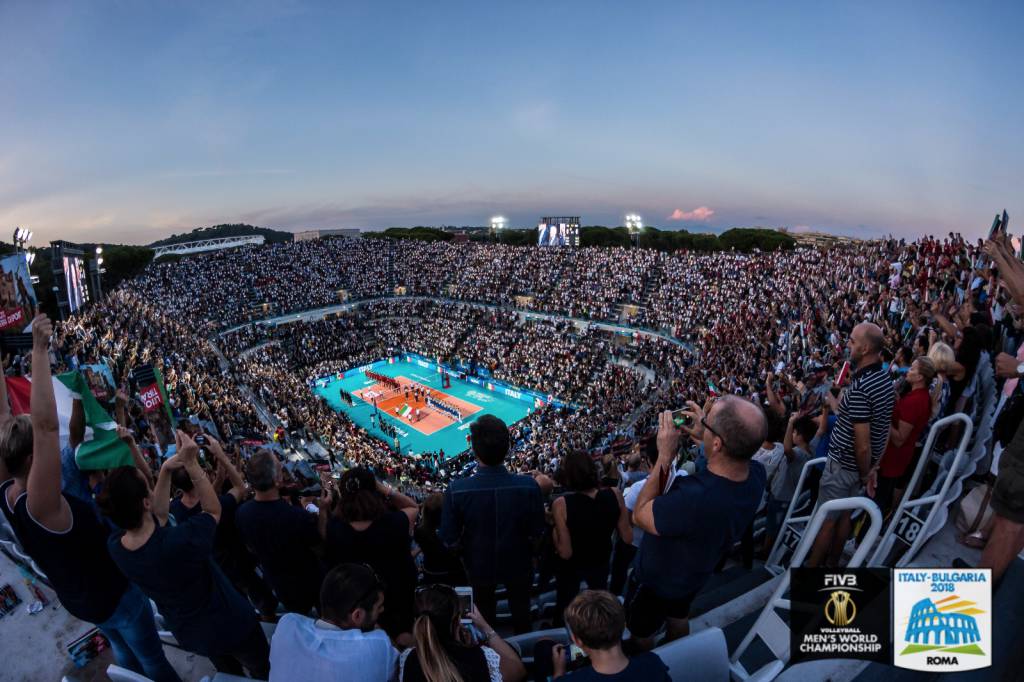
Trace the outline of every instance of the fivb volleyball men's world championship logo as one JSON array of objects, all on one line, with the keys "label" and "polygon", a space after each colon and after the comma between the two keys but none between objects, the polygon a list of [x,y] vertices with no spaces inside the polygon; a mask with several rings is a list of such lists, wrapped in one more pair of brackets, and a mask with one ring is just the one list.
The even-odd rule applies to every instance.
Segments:
[{"label": "fivb volleyball men's world championship logo", "polygon": [[894,666],[922,671],[945,672],[983,668],[991,665],[991,569],[894,569],[893,607]]}]

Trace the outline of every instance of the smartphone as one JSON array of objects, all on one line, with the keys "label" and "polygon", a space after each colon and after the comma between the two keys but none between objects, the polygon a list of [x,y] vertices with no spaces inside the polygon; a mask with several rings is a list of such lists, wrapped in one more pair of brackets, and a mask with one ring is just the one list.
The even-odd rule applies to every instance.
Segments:
[{"label": "smartphone", "polygon": [[571,663],[579,661],[586,658],[586,653],[578,646],[574,643],[570,643],[568,648],[569,656],[569,662]]},{"label": "smartphone", "polygon": [[682,408],[672,412],[672,419],[674,424],[678,427],[687,427],[692,425],[692,419],[691,415],[687,414],[687,408]]},{"label": "smartphone", "polygon": [[460,617],[460,623],[465,624],[472,624],[472,620],[468,616],[473,607],[473,588],[469,586],[455,586],[455,591],[459,601]]},{"label": "smartphone", "polygon": [[570,664],[586,658],[586,654],[579,646],[574,643],[572,632],[570,628],[566,624],[565,629],[566,629],[568,646],[566,648],[569,661]]},{"label": "smartphone", "polygon": [[[995,217],[992,221],[992,226],[988,228],[988,239],[993,240],[998,233],[1002,230],[1002,217],[996,212]],[[1006,210],[1002,214],[1006,215]]]}]

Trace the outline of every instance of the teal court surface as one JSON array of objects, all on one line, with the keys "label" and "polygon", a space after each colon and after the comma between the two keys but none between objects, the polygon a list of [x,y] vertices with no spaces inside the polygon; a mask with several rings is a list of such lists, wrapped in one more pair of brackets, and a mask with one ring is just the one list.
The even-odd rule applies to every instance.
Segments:
[{"label": "teal court surface", "polygon": [[[468,448],[467,438],[470,422],[485,414],[493,414],[510,426],[528,415],[533,409],[530,402],[502,395],[498,390],[490,391],[487,387],[460,380],[455,374],[449,375],[450,387],[442,388],[441,376],[435,368],[425,368],[413,361],[397,360],[393,363],[374,363],[373,371],[395,379],[405,379],[444,393],[480,409],[460,423],[452,421],[442,428],[429,435],[422,433],[409,423],[381,410],[379,414],[397,429],[402,454],[407,454],[411,447],[414,454],[444,450],[446,457],[453,457]],[[342,379],[331,378],[325,386],[317,385],[313,388],[316,394],[323,397],[332,409],[342,413],[373,436],[393,445],[393,440],[370,422],[374,411],[373,405],[361,399],[355,392],[374,386],[378,382],[366,376],[364,372],[352,369],[347,371]],[[340,399],[340,389],[353,395],[354,406],[350,406]]]}]

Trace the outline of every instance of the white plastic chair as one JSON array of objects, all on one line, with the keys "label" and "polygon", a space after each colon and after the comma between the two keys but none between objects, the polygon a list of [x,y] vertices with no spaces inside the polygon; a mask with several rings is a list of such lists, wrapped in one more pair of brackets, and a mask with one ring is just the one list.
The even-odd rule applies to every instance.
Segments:
[{"label": "white plastic chair", "polygon": [[669,677],[674,680],[699,680],[709,682],[727,682],[730,678],[728,649],[723,631],[719,628],[713,627],[671,642],[653,650],[669,669]]},{"label": "white plastic chair", "polygon": [[153,682],[150,678],[113,664],[107,667],[107,674],[113,682]]}]

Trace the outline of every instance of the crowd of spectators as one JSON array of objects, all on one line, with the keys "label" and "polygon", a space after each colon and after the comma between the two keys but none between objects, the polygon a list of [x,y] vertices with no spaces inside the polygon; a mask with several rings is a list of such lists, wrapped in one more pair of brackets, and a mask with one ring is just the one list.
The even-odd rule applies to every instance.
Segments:
[{"label": "crowd of spectators", "polygon": [[[971,407],[982,393],[980,369],[991,367],[1008,399],[994,431],[1002,453],[992,495],[995,516],[982,559],[997,580],[1021,547],[1024,440],[1020,411],[1024,269],[1004,238],[973,245],[952,234],[944,239],[890,240],[772,253],[666,254],[640,249],[542,249],[496,245],[336,240],[246,248],[151,268],[54,329],[44,315],[35,319],[32,352],[10,362],[9,374],[33,373],[30,415],[11,416],[5,386],[0,401],[0,510],[27,552],[46,571],[67,610],[102,629],[122,665],[161,681],[179,679],[160,651],[150,600],[181,647],[230,672],[277,679],[519,680],[529,672],[497,630],[526,632],[547,619],[570,624],[573,642],[591,655],[590,667],[573,672],[560,646],[537,646],[535,672],[579,679],[663,679],[665,666],[642,650],[686,634],[692,600],[730,556],[748,564],[756,518],[767,518],[766,550],[806,460],[824,454],[829,463],[810,477],[817,504],[864,493],[889,510],[917,461],[928,423]],[[333,410],[310,389],[317,378],[408,350],[556,397],[567,406],[538,408],[513,426],[487,415],[471,422],[468,455],[409,458]],[[100,364],[110,367],[116,397],[104,401],[132,458],[111,469],[78,471],[74,447],[88,437],[80,428],[61,434],[52,383],[45,375]],[[173,424],[168,439],[139,395],[135,374],[151,367],[161,372]],[[245,320],[336,303],[391,295],[397,287],[418,298],[380,298],[319,320],[253,325]],[[836,565],[848,548],[849,519],[840,513],[827,520],[809,562]],[[318,442],[329,456],[312,469],[289,453],[305,441]],[[532,612],[530,600],[554,582],[556,607],[549,615]],[[591,323],[620,319],[664,334],[623,334]],[[475,607],[464,608],[452,584],[473,587]],[[511,620],[499,624],[498,602],[503,590]],[[269,642],[257,619],[278,623]],[[633,637],[625,651],[619,641],[626,626]],[[88,479],[84,495],[71,483]]]}]

